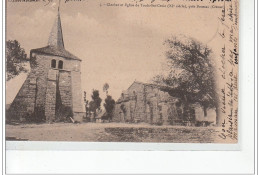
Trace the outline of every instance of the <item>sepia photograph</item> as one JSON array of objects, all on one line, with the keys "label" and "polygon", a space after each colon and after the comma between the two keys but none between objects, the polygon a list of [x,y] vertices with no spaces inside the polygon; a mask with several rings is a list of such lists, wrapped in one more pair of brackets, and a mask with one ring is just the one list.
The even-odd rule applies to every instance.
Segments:
[{"label": "sepia photograph", "polygon": [[5,115],[5,137],[7,142],[18,141],[114,142],[153,143],[195,143],[234,144],[238,143],[238,121],[239,37],[239,0],[203,0],[199,1],[165,0],[94,0],[6,0],[5,80],[6,84]]}]

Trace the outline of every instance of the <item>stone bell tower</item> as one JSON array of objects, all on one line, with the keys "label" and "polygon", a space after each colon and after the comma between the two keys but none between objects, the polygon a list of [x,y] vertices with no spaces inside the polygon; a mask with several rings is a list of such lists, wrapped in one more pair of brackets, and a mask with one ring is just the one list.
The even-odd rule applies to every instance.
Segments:
[{"label": "stone bell tower", "polygon": [[45,47],[30,50],[30,60],[31,70],[28,76],[11,105],[9,111],[6,112],[12,119],[53,122],[63,120],[72,116],[76,120],[82,120],[84,114],[83,109],[83,101],[81,87],[81,60],[66,50],[65,50],[59,9],[48,40],[48,45]]}]

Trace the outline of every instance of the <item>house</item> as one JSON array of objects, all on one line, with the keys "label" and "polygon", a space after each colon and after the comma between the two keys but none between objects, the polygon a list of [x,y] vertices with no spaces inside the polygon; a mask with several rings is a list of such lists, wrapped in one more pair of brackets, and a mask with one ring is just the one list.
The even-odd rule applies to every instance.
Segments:
[{"label": "house", "polygon": [[80,59],[69,52],[65,49],[64,45],[61,22],[59,9],[58,13],[50,34],[47,46],[42,48],[32,49],[30,52],[30,62],[31,70],[22,86],[11,105],[7,113],[7,120],[34,121],[39,121],[52,122],[66,119],[67,118],[72,117],[76,120],[82,121],[84,115],[83,102],[81,87],[81,59]]},{"label": "house", "polygon": [[127,90],[122,93],[120,98],[117,100],[113,117],[113,121],[118,122],[142,122],[161,125],[163,124],[184,125],[195,125],[196,121],[203,122],[214,123],[216,118],[216,112],[212,109],[208,109],[208,115],[212,117],[205,117],[201,106],[197,104],[191,104],[192,109],[191,113],[190,118],[187,119],[183,114],[183,105],[179,98],[172,96],[168,93],[169,87],[160,86],[158,85],[139,82],[135,81]]}]

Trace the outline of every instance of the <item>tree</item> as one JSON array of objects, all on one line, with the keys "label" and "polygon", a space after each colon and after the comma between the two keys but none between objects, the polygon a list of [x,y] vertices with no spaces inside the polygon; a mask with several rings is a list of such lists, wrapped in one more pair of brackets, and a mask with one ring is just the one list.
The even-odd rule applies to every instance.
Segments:
[{"label": "tree", "polygon": [[89,104],[89,109],[91,112],[95,112],[94,113],[95,118],[96,116],[97,109],[100,109],[100,107],[102,100],[99,96],[99,91],[97,90],[93,90],[92,94],[91,96],[92,100]]},{"label": "tree", "polygon": [[105,83],[103,87],[103,92],[106,92],[106,95],[108,95],[109,84],[107,83]]},{"label": "tree", "polygon": [[84,101],[86,113],[86,117],[88,117],[90,113],[89,108],[89,102],[86,97],[86,91],[84,91]]},{"label": "tree", "polygon": [[22,47],[21,49],[20,43],[16,40],[10,40],[6,41],[6,80],[8,81],[16,76],[17,76],[22,72],[26,72],[28,71],[25,66],[25,63],[29,61],[27,58],[27,54],[26,54],[24,49]]},{"label": "tree", "polygon": [[112,120],[114,108],[115,108],[115,100],[111,97],[113,96],[108,95],[106,99],[105,100],[104,106],[106,110],[107,116],[108,119],[111,120]]},{"label": "tree", "polygon": [[184,110],[184,116],[189,118],[191,114],[190,104],[195,103],[199,103],[203,107],[205,117],[207,114],[207,109],[210,107],[215,107],[217,114],[217,124],[219,124],[219,101],[216,89],[215,72],[214,62],[212,60],[212,50],[205,45],[198,41],[194,39],[182,36],[184,37],[173,37],[166,40],[164,44],[168,47],[168,51],[166,53],[166,57],[168,61],[170,70],[167,76],[159,75],[154,78],[154,82],[165,85],[169,87],[169,92],[173,95],[178,96],[181,100],[183,104]]}]

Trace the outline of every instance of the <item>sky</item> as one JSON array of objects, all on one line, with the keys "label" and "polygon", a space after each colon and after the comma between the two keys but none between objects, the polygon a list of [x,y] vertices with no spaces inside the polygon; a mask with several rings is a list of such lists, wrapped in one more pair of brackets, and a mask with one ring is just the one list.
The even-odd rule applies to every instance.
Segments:
[{"label": "sky", "polygon": [[[214,49],[217,42],[216,36],[218,32],[220,9],[189,9],[167,8],[159,8],[111,7],[104,5],[111,1],[103,0],[83,0],[81,1],[61,1],[60,9],[64,43],[67,50],[81,59],[82,91],[87,91],[87,98],[89,99],[93,89],[99,90],[102,99],[104,99],[103,84],[108,83],[110,87],[108,91],[116,101],[118,99],[123,90],[126,90],[134,81],[149,82],[156,75],[167,70],[165,65],[166,59],[164,54],[167,48],[162,44],[167,38],[181,34],[192,37],[206,44]],[[46,46],[51,28],[57,14],[57,0],[53,0],[47,6],[45,2],[33,2],[29,3],[7,2],[6,27],[6,40],[18,40],[28,55],[30,50]],[[24,73],[6,83],[6,104],[11,103],[21,86],[27,75]],[[114,0],[113,3],[121,2],[123,1]],[[136,2],[129,0],[128,2]]]}]

